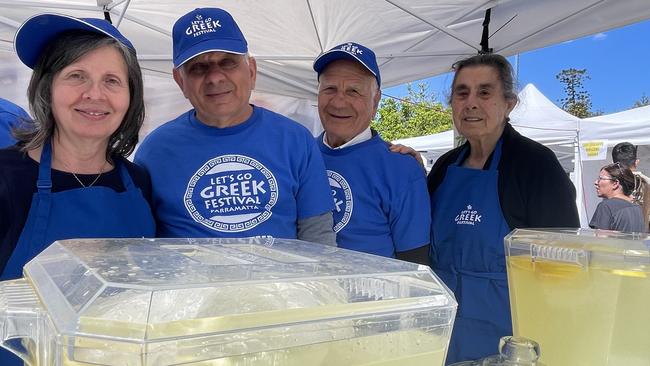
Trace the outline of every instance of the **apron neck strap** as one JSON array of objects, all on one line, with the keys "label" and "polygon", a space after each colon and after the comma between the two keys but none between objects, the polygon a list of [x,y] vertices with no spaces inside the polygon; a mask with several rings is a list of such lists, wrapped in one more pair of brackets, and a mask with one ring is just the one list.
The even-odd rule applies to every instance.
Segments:
[{"label": "apron neck strap", "polygon": [[47,139],[42,148],[39,165],[39,172],[37,182],[37,188],[40,193],[49,193],[52,187],[51,174],[51,159],[52,161],[51,140]]},{"label": "apron neck strap", "polygon": [[134,187],[134,184],[126,167],[126,164],[124,164],[120,161],[118,157],[114,157],[113,160],[115,167],[115,169],[119,169],[120,174],[125,190],[129,190]]},{"label": "apron neck strap", "polygon": [[[492,155],[492,157],[490,161],[489,170],[496,170],[501,157],[502,147],[502,137],[498,140]],[[453,165],[460,166],[467,156],[469,152],[469,143],[461,151],[458,157]]]},{"label": "apron neck strap", "polygon": [[499,138],[496,145],[495,149],[492,155],[493,155],[490,163],[489,170],[496,170],[500,161],[502,150],[502,138]]},{"label": "apron neck strap", "polygon": [[[37,182],[37,188],[39,193],[47,193],[51,192],[52,185],[51,174],[51,164],[52,156],[51,141],[49,138],[44,144],[42,149],[39,166],[39,172]],[[133,188],[134,184],[124,163],[123,165],[117,158],[112,160],[114,160],[115,168],[119,170],[122,181],[126,190]]]}]

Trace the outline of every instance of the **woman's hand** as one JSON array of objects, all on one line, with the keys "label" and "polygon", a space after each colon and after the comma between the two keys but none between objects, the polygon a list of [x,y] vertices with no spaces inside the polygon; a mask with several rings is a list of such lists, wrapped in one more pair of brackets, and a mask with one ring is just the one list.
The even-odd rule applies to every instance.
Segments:
[{"label": "woman's hand", "polygon": [[408,155],[410,155],[414,158],[415,158],[422,168],[424,169],[424,162],[422,158],[421,154],[411,147],[399,144],[393,144],[389,142],[389,150],[392,152]]}]

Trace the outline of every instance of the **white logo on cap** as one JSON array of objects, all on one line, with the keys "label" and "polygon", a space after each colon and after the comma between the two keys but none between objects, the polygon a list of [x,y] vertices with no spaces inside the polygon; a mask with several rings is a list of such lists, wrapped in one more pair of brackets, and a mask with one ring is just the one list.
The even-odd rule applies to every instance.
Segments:
[{"label": "white logo on cap", "polygon": [[341,46],[340,50],[341,50],[348,53],[353,55],[358,54],[363,54],[363,50],[358,47],[358,46],[351,44],[353,43],[348,43],[345,45]]},{"label": "white logo on cap", "polygon": [[212,18],[203,19],[203,17],[198,13],[195,18],[196,20],[192,21],[189,27],[185,31],[186,35],[191,35],[195,37],[208,33],[214,32],[221,27],[220,20],[212,20]]}]

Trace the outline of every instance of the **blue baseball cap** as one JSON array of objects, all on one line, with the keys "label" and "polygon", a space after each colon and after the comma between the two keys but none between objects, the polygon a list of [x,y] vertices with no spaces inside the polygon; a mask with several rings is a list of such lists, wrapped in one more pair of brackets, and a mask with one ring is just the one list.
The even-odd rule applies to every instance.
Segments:
[{"label": "blue baseball cap", "polygon": [[173,44],[173,62],[176,69],[197,55],[213,51],[237,54],[246,54],[248,50],[246,39],[235,21],[227,11],[217,8],[197,8],[178,19],[175,23],[172,30]]},{"label": "blue baseball cap", "polygon": [[345,59],[356,61],[360,63],[374,75],[379,86],[381,86],[381,77],[375,54],[372,50],[360,44],[352,42],[347,42],[336,46],[318,56],[315,60],[312,68],[317,72],[319,77],[328,64],[336,60]]},{"label": "blue baseball cap", "polygon": [[16,33],[14,40],[14,48],[20,60],[27,66],[33,69],[47,45],[65,32],[78,30],[91,32],[105,35],[125,45],[135,51],[134,47],[129,40],[120,33],[114,26],[104,19],[92,18],[78,18],[66,15],[49,13],[34,16],[26,20],[19,28]]}]

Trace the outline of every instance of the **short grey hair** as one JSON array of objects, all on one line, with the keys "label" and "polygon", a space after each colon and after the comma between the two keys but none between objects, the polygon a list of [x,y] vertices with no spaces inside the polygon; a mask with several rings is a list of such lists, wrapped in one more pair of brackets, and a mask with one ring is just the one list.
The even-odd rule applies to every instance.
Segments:
[{"label": "short grey hair", "polygon": [[28,91],[28,100],[33,119],[20,125],[13,131],[22,150],[26,151],[41,147],[53,135],[56,125],[52,111],[52,88],[54,77],[63,69],[88,53],[101,47],[110,46],[118,50],[123,57],[127,67],[128,81],[130,96],[128,109],[119,127],[109,138],[106,154],[108,161],[112,161],[111,156],[116,155],[127,157],[133,152],[138,141],[138,133],[144,121],[145,110],[142,73],[134,50],[112,38],[101,34],[81,31],[73,31],[66,33],[59,37],[44,49],[33,69]]},{"label": "short grey hair", "polygon": [[487,66],[491,67],[497,72],[501,85],[503,91],[503,95],[506,100],[518,101],[518,95],[516,91],[516,87],[513,75],[513,69],[509,61],[502,55],[491,53],[479,54],[460,60],[453,64],[452,68],[455,72],[452,84],[449,103],[451,104],[451,98],[454,92],[453,88],[456,82],[457,76],[461,70],[465,67]]}]

